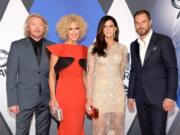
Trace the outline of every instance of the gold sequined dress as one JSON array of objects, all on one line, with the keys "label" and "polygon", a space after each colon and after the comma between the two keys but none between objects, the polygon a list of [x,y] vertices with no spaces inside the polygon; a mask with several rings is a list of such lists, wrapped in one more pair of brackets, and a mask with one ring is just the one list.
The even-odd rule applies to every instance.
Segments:
[{"label": "gold sequined dress", "polygon": [[127,47],[121,44],[117,43],[107,48],[106,52],[107,56],[103,57],[96,54],[92,55],[92,53],[93,45],[90,46],[88,50],[88,64],[87,95],[87,99],[92,101],[93,106],[99,110],[99,115],[98,119],[93,119],[93,135],[123,135],[124,133],[125,104],[126,102],[123,80],[125,69],[127,58]]}]

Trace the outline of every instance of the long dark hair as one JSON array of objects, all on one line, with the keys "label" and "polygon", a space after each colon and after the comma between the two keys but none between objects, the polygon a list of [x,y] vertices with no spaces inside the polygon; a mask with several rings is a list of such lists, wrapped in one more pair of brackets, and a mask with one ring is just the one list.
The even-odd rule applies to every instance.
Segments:
[{"label": "long dark hair", "polygon": [[92,51],[92,55],[93,54],[97,53],[99,57],[100,56],[101,56],[105,57],[106,55],[105,49],[107,49],[107,41],[106,43],[105,38],[103,32],[104,26],[107,21],[110,20],[114,23],[114,25],[117,29],[115,33],[115,35],[114,40],[118,42],[119,40],[118,35],[119,37],[119,30],[118,25],[114,17],[107,15],[105,16],[103,16],[100,21],[98,25],[97,33],[95,42],[94,43],[94,47]]}]

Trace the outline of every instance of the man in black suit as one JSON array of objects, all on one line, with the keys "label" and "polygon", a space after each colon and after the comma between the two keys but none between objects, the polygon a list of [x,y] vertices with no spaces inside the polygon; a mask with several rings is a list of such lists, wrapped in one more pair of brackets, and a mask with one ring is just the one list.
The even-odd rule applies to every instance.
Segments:
[{"label": "man in black suit", "polygon": [[138,117],[142,134],[143,135],[165,135],[166,124],[167,118],[167,113],[172,110],[175,104],[178,79],[177,64],[176,56],[174,46],[171,39],[167,36],[154,32],[151,27],[152,22],[151,21],[151,17],[148,11],[144,10],[138,10],[134,15],[134,20],[136,31],[139,36],[135,41],[131,43],[131,67],[129,84],[128,93],[128,107],[130,110],[134,109],[136,103]]},{"label": "man in black suit", "polygon": [[48,105],[50,97],[50,93],[48,84],[49,68],[49,62],[45,47],[54,43],[45,39],[48,28],[46,20],[41,16],[37,14],[31,14],[27,19],[25,25],[25,31],[26,37],[22,39],[16,41],[12,43],[9,54],[8,58],[7,67],[7,91],[8,107],[10,112],[16,114],[16,135],[28,135],[30,127],[33,114],[35,114],[36,124],[36,135],[49,135],[50,119],[49,107]]}]

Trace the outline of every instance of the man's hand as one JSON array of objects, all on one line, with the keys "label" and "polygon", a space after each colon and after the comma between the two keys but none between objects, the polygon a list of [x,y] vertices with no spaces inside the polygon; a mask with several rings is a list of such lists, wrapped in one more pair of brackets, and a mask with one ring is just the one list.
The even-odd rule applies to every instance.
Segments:
[{"label": "man's hand", "polygon": [[129,111],[135,111],[135,105],[136,107],[135,99],[128,99],[128,104],[127,102]]},{"label": "man's hand", "polygon": [[171,99],[165,98],[163,102],[163,109],[168,112],[172,110],[173,110],[173,109],[175,105],[175,101]]},{"label": "man's hand", "polygon": [[19,106],[17,105],[13,106],[11,106],[9,107],[9,111],[15,114],[19,113]]}]

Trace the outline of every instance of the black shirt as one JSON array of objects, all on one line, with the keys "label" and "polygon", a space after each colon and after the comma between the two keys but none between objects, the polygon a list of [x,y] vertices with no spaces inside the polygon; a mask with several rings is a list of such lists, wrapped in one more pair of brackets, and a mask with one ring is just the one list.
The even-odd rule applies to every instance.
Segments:
[{"label": "black shirt", "polygon": [[42,52],[42,40],[44,39],[42,39],[38,41],[36,41],[30,37],[31,42],[36,56],[38,63],[39,65],[40,63]]}]

